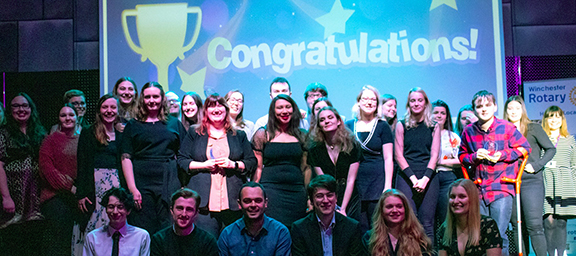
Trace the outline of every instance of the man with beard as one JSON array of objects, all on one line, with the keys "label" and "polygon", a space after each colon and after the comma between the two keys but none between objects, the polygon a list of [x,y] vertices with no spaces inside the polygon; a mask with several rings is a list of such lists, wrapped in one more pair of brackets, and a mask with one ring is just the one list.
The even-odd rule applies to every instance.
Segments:
[{"label": "man with beard", "polygon": [[221,233],[218,242],[218,246],[221,256],[236,255],[290,255],[291,240],[289,232],[286,226],[264,214],[267,204],[266,194],[261,184],[253,182],[247,182],[240,188],[238,203],[243,213],[243,217],[225,228]]},{"label": "man with beard", "polygon": [[361,240],[362,234],[360,224],[355,220],[336,212],[336,208],[337,194],[336,195],[337,184],[336,179],[329,175],[320,175],[311,180],[308,186],[307,191],[310,199],[315,209],[307,216],[293,223],[291,233],[293,241],[292,248],[292,252],[294,256],[299,256],[316,255],[320,256],[327,255],[362,255],[362,244]]},{"label": "man with beard", "polygon": [[173,225],[157,232],[152,238],[151,251],[151,255],[186,256],[191,256],[195,255],[202,256],[218,256],[218,250],[215,238],[207,232],[195,226],[194,222],[198,214],[198,210],[201,200],[198,193],[187,188],[181,188],[172,195],[171,200],[172,205],[170,210],[173,218]]}]

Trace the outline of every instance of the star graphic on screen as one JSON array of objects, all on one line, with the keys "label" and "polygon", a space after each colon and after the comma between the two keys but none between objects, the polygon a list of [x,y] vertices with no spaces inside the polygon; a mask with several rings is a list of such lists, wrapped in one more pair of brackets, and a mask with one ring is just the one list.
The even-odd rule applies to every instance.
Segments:
[{"label": "star graphic on screen", "polygon": [[431,6],[430,7],[430,11],[431,11],[436,8],[444,4],[456,10],[457,10],[456,0],[432,0]]},{"label": "star graphic on screen", "polygon": [[204,84],[206,72],[206,67],[203,68],[189,75],[179,67],[177,67],[178,72],[182,81],[182,84],[180,89],[185,92],[196,92],[200,95],[204,95]]},{"label": "star graphic on screen", "polygon": [[318,23],[324,26],[324,38],[328,38],[331,35],[335,33],[340,33],[345,34],[346,22],[355,11],[350,9],[344,9],[341,4],[340,0],[336,0],[334,3],[330,12],[315,19]]}]

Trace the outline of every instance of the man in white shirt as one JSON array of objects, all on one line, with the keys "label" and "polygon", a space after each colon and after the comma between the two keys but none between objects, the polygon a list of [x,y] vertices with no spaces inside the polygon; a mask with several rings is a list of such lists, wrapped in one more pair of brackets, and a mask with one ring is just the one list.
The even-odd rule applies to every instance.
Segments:
[{"label": "man in white shirt", "polygon": [[112,188],[105,193],[101,203],[106,209],[109,220],[109,224],[92,231],[86,235],[83,251],[83,256],[116,256],[121,255],[150,256],[150,236],[146,230],[127,224],[126,220],[134,205],[133,196],[122,188]]},{"label": "man in white shirt", "polygon": [[[283,77],[276,77],[272,82],[270,86],[270,98],[271,100],[280,94],[284,94],[290,96],[291,96],[291,88],[289,83],[287,79]],[[255,123],[253,134],[261,127],[266,126],[268,121],[268,113],[258,119]],[[305,118],[301,118],[300,128],[307,130],[309,129],[309,122]]]}]

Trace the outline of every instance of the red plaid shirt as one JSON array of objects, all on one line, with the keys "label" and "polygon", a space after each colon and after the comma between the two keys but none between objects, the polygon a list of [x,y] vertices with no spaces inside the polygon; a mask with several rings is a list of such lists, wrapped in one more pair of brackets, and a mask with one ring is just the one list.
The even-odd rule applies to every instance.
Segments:
[{"label": "red plaid shirt", "polygon": [[[459,154],[459,158],[462,163],[467,166],[471,166],[474,173],[470,175],[475,180],[479,178],[483,181],[479,185],[481,197],[487,205],[498,199],[515,194],[514,184],[501,181],[501,177],[516,178],[518,171],[518,167],[517,160],[522,156],[522,152],[517,148],[522,147],[530,153],[531,149],[527,140],[516,128],[512,123],[496,118],[486,133],[481,128],[479,122],[467,126],[463,131]],[[477,150],[481,148],[489,149],[490,145],[503,154],[496,164],[485,159],[481,160],[477,158]]]}]

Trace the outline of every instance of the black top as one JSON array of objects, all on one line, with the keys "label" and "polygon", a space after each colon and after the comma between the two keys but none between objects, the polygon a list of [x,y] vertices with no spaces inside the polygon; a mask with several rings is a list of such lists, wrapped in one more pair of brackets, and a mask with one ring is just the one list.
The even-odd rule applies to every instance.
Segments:
[{"label": "black top", "polygon": [[[198,134],[194,128],[191,128],[184,139],[178,155],[178,164],[180,169],[186,171],[191,176],[188,187],[198,192],[202,198],[200,207],[204,207],[208,204],[210,196],[211,176],[211,172],[201,172],[198,170],[190,170],[189,167],[191,161],[203,162],[208,160],[206,153],[209,138],[208,134],[202,135]],[[239,189],[246,180],[246,175],[254,171],[257,165],[257,160],[252,149],[245,132],[237,129],[235,136],[231,130],[227,132],[226,137],[230,151],[228,158],[233,161],[242,161],[245,166],[245,170],[225,169],[229,206],[231,210],[239,210],[237,201]]]},{"label": "black top", "polygon": [[179,236],[174,233],[173,226],[169,226],[157,232],[151,239],[150,252],[152,256],[218,256],[218,249],[216,240],[212,235],[196,226],[190,234],[186,236]]},{"label": "black top", "polygon": [[119,150],[117,146],[120,143],[121,133],[115,130],[115,137],[117,140],[108,142],[108,145],[101,144],[96,138],[94,132],[94,126],[90,126],[89,128],[83,129],[79,138],[77,158],[78,171],[77,178],[75,182],[77,188],[76,197],[80,199],[87,197],[89,198],[91,202],[95,202],[94,168],[116,169],[120,170],[119,154]]},{"label": "black top", "polygon": [[351,120],[346,122],[346,126],[352,131],[362,149],[361,151],[362,157],[358,171],[358,174],[355,183],[359,191],[362,200],[378,200],[384,189],[385,181],[385,165],[383,155],[383,145],[390,143],[393,143],[393,137],[389,125],[380,119],[375,122],[371,132],[356,132],[355,128],[357,120]]},{"label": "black top", "polygon": [[352,150],[348,153],[340,151],[337,159],[336,164],[333,163],[327,151],[326,144],[323,142],[315,145],[310,148],[308,154],[307,162],[310,166],[315,167],[320,167],[324,174],[328,174],[333,176],[338,180],[347,178],[350,164],[358,162],[361,160],[361,152],[359,146],[355,143]]},{"label": "black top", "polygon": [[374,158],[383,159],[382,154],[382,145],[389,143],[393,143],[394,138],[391,131],[390,126],[385,122],[378,119],[371,138],[370,136],[370,132],[356,132],[355,127],[357,120],[350,120],[346,122],[347,128],[351,130],[358,141],[361,145],[364,142],[365,147],[362,147],[362,153],[365,158]]},{"label": "black top", "polygon": [[[362,239],[362,243],[363,247],[362,247],[364,255],[369,256],[367,255],[372,255],[369,242],[370,242],[370,238],[372,230],[368,230],[363,236]],[[398,243],[394,251],[390,238],[389,240],[388,238],[388,252],[390,256],[405,256],[403,255],[399,255],[398,253],[400,248]],[[431,253],[427,252],[426,248],[421,248],[422,256],[427,256],[436,255],[435,253]]]},{"label": "black top", "polygon": [[[467,244],[463,255],[472,256],[477,256],[486,255],[486,250],[493,248],[502,248],[502,238],[500,235],[498,227],[494,219],[487,216],[481,216],[480,229],[480,240],[478,245],[474,246]],[[445,250],[449,256],[459,256],[457,236],[453,235],[453,237],[449,245],[445,245],[441,243],[440,250]],[[442,242],[446,226],[444,224],[439,228],[438,232],[440,236],[439,241]],[[456,227],[454,226],[453,234],[456,234]]]},{"label": "black top", "polygon": [[[293,223],[291,231],[292,243],[292,256],[298,256],[300,255],[305,256],[314,255],[323,256],[324,254],[320,228],[317,216],[313,211],[305,217]],[[357,255],[364,255],[362,248],[362,235],[360,223],[355,220],[335,212],[335,224],[332,231],[332,251],[334,256]]]},{"label": "black top", "polygon": [[420,122],[417,126],[412,128],[409,128],[408,129],[403,119],[401,122],[403,126],[404,130],[404,156],[407,162],[412,169],[423,170],[427,168],[427,165],[430,159],[431,149],[433,138],[433,133],[434,127],[428,127],[424,122]]},{"label": "black top", "polygon": [[[526,126],[527,130],[526,138],[528,141],[532,150],[529,156],[528,161],[532,166],[536,173],[532,174],[524,172],[521,179],[534,179],[543,180],[541,171],[548,161],[550,161],[554,156],[556,152],[556,147],[552,143],[543,129],[539,124],[535,123],[530,123]],[[542,155],[542,150],[544,152]]]},{"label": "black top", "polygon": [[160,121],[154,122],[144,122],[133,119],[128,122],[124,130],[120,153],[129,155],[132,160],[142,160],[165,161],[174,159],[180,147],[181,142],[185,135],[186,131],[180,121],[173,117],[171,117],[165,122]]},{"label": "black top", "polygon": [[[308,153],[307,162],[311,167],[320,167],[323,173],[333,176],[337,180],[338,186],[338,204],[341,205],[344,196],[350,165],[361,161],[361,151],[357,143],[355,143],[353,148],[350,153],[340,152],[336,161],[336,164],[333,163],[327,151],[326,144],[323,142],[315,145],[310,148]],[[355,184],[353,192],[357,193]]]}]

